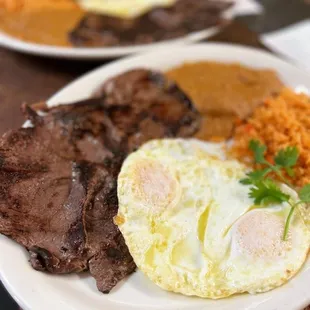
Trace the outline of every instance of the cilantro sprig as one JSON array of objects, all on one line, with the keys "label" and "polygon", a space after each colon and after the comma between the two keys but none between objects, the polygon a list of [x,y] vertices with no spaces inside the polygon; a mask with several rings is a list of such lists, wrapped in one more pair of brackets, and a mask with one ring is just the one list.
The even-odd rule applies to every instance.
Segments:
[{"label": "cilantro sprig", "polygon": [[250,188],[250,190],[249,197],[253,198],[256,205],[267,205],[273,203],[280,203],[289,201],[290,197],[290,196],[282,192],[280,188],[273,182],[273,180],[272,180],[268,178],[256,183],[254,187]]},{"label": "cilantro sprig", "polygon": [[255,172],[257,177],[260,174],[262,174],[264,178],[266,176],[272,172],[276,174],[279,178],[283,182],[289,186],[293,187],[291,183],[285,178],[283,174],[283,170],[286,171],[289,176],[294,176],[294,172],[293,168],[296,164],[299,156],[298,150],[295,146],[293,147],[288,147],[284,149],[279,151],[274,158],[275,164],[272,164],[266,160],[264,154],[267,149],[267,147],[256,140],[251,140],[249,143],[249,148],[254,154],[255,163],[267,166],[262,170],[256,170]]},{"label": "cilantro sprig", "polygon": [[283,240],[286,240],[293,214],[297,206],[302,203],[310,203],[310,184],[307,184],[298,191],[299,200],[293,204],[290,194],[284,193],[274,180],[268,176],[273,172],[284,183],[290,187],[293,187],[289,180],[284,176],[284,172],[286,172],[288,176],[293,177],[295,173],[293,169],[297,162],[299,157],[299,153],[297,147],[293,146],[288,147],[279,151],[274,158],[274,165],[265,159],[265,154],[267,147],[256,140],[251,140],[249,143],[249,149],[253,152],[255,163],[260,164],[263,168],[259,170],[255,170],[251,172],[247,173],[247,177],[239,181],[245,185],[251,185],[249,195],[254,201],[255,205],[262,207],[266,207],[273,203],[281,203],[286,202],[290,204],[291,208],[286,221],[283,236]]}]

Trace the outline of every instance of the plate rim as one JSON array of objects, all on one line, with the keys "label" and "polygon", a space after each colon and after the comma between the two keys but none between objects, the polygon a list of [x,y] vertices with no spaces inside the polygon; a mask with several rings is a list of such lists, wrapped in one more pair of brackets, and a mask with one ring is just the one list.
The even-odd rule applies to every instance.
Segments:
[{"label": "plate rim", "polygon": [[[165,50],[155,51],[149,51],[144,53],[140,53],[135,55],[130,55],[126,57],[119,59],[114,60],[106,64],[103,64],[94,69],[90,70],[72,81],[57,91],[46,101],[49,106],[50,104],[55,105],[57,100],[60,100],[60,105],[62,100],[58,99],[73,86],[76,84],[82,83],[83,81],[96,75],[102,71],[113,70],[115,66],[116,68],[142,57],[146,57],[156,55],[163,57],[163,55],[172,53],[173,50],[186,49],[190,50],[194,48],[207,47],[210,49],[227,48],[232,49],[238,52],[246,51],[246,52],[259,54],[263,57],[269,58],[271,60],[287,67],[290,67],[290,70],[293,70],[304,76],[310,80],[310,72],[307,71],[294,64],[294,62],[290,62],[281,57],[259,48],[249,46],[245,46],[241,44],[230,43],[214,42],[200,42],[187,45],[170,47],[169,51]],[[84,97],[87,98],[88,96]]]},{"label": "plate rim", "polygon": [[129,55],[139,53],[147,52],[153,49],[168,48],[174,46],[180,46],[197,42],[208,39],[210,37],[218,33],[223,28],[220,26],[214,26],[205,30],[194,32],[179,38],[141,45],[135,45],[120,47],[96,47],[92,48],[80,47],[68,47],[56,46],[44,44],[40,44],[22,40],[16,37],[14,37],[0,30],[0,47],[1,47],[28,55],[39,56],[51,58],[85,60],[91,60],[110,59]]},{"label": "plate rim", "polygon": [[65,59],[86,60],[92,60],[109,59],[148,52],[155,49],[159,49],[185,45],[199,42],[219,33],[225,26],[233,21],[234,17],[238,14],[234,6],[225,11],[222,16],[226,19],[226,23],[222,25],[217,25],[209,27],[203,30],[191,32],[181,37],[152,43],[148,44],[132,45],[121,47],[96,47],[92,48],[82,47],[66,47],[41,44],[23,40],[13,36],[0,29],[0,47],[1,47],[18,52],[35,56]]},{"label": "plate rim", "polygon": [[[77,84],[84,83],[82,82],[90,77],[98,75],[102,71],[113,70],[118,67],[122,67],[124,63],[125,64],[140,58],[144,58],[151,55],[161,56],[167,53],[174,53],[173,49],[175,50],[182,49],[186,49],[190,50],[194,48],[200,49],[202,47],[212,49],[223,48],[227,48],[232,49],[236,52],[240,51],[253,53],[253,52],[261,54],[261,56],[267,57],[297,72],[310,80],[310,75],[309,73],[282,59],[265,51],[260,50],[255,48],[223,43],[201,43],[187,46],[179,47],[175,47],[171,50],[167,51],[163,51],[145,53],[140,55],[130,56],[120,60],[117,60],[105,65],[103,65],[89,72],[84,74],[70,83],[68,84],[57,92],[51,97],[47,101],[48,105],[55,105],[55,103],[61,104],[61,100],[57,101],[71,88]],[[0,270],[0,279],[2,280],[3,284],[13,298],[26,310],[31,309],[27,304],[26,298],[21,296],[22,294],[17,292],[12,286],[7,278],[3,274],[3,270]],[[305,303],[299,306],[302,307],[307,306],[308,301],[310,302],[310,295],[308,299]],[[9,241],[14,243],[14,247],[16,246],[20,247],[18,244],[11,240]],[[44,298],[41,297],[41,300],[44,301]]]}]

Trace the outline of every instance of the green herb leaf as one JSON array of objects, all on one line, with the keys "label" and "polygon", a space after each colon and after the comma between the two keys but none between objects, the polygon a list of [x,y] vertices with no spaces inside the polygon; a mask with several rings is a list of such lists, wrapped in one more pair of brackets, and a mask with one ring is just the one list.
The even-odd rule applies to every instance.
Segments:
[{"label": "green herb leaf", "polygon": [[239,182],[244,185],[249,185],[253,184],[251,178],[244,178],[239,181]]},{"label": "green herb leaf", "polygon": [[275,157],[274,159],[276,164],[284,168],[291,168],[295,166],[297,162],[299,155],[299,154],[298,150],[296,146],[290,146],[280,151],[279,151]]},{"label": "green herb leaf", "polygon": [[270,179],[266,179],[264,180],[256,183],[255,186],[250,189],[249,197],[254,199],[254,203],[258,205],[262,204],[265,205],[272,203],[280,203],[285,202],[289,200],[290,196],[282,192],[280,188]]},{"label": "green herb leaf", "polygon": [[[255,206],[264,207],[269,204],[274,203],[278,203],[289,202],[291,197],[283,192],[272,179],[266,177],[270,172],[274,172],[282,182],[291,187],[293,187],[289,180],[283,175],[283,169],[290,177],[294,177],[294,171],[293,169],[297,162],[299,155],[297,147],[288,147],[278,152],[274,159],[275,163],[274,165],[266,160],[264,155],[267,147],[256,140],[251,140],[249,144],[249,149],[253,151],[256,164],[257,163],[262,164],[267,168],[248,173],[246,178],[240,180],[240,183],[247,185],[254,185],[250,188],[249,197],[254,199]],[[287,239],[289,228],[294,211],[300,203],[310,203],[310,184],[303,187],[299,192],[299,201],[292,205],[288,216],[286,220],[283,237],[283,241]]]},{"label": "green herb leaf", "polygon": [[299,197],[303,202],[308,203],[310,202],[310,184],[305,185],[302,189],[301,187],[301,190],[299,192]]},{"label": "green herb leaf", "polygon": [[292,216],[294,212],[295,208],[295,207],[296,206],[292,207],[286,220],[284,232],[283,236],[283,240],[286,241],[287,239],[288,234],[289,230],[289,227],[291,222]]},{"label": "green herb leaf", "polygon": [[290,177],[294,177],[295,173],[293,169],[290,167],[285,167],[285,169],[287,173]]},{"label": "green herb leaf", "polygon": [[264,159],[264,154],[266,150],[267,149],[265,145],[261,144],[258,140],[252,140],[249,142],[249,146],[250,150],[252,150],[254,154],[255,162],[261,164],[266,162],[265,157]]},{"label": "green herb leaf", "polygon": [[271,170],[270,168],[266,168],[262,170],[257,170],[247,173],[247,178],[241,179],[240,182],[241,184],[248,185],[254,184],[259,181],[263,180],[266,175],[271,172]]}]

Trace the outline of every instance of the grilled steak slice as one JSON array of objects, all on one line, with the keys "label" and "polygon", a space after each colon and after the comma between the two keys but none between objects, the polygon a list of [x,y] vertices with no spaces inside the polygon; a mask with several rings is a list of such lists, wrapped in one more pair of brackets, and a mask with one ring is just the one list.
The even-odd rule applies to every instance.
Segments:
[{"label": "grilled steak slice", "polygon": [[84,189],[80,186],[78,181],[79,171],[74,162],[68,161],[57,156],[53,151],[53,147],[48,139],[41,135],[41,128],[25,128],[5,134],[1,141],[0,148],[1,165],[0,170],[0,232],[14,239],[23,245],[29,250],[31,263],[34,268],[40,270],[46,270],[53,273],[74,272],[82,271],[87,268],[87,260],[82,258],[84,253],[85,235],[82,224],[83,200],[86,194]]},{"label": "grilled steak slice", "polygon": [[132,19],[125,19],[91,13],[86,15],[73,31],[69,35],[69,39],[73,45],[80,46],[119,46],[139,44],[144,44],[181,37],[192,32],[199,31],[223,23],[222,13],[233,4],[226,1],[206,0],[192,1],[194,0],[179,0],[173,7],[157,7],[139,17]]},{"label": "grilled steak slice", "polygon": [[102,188],[95,196],[93,203],[86,208],[85,224],[87,235],[88,245],[90,253],[89,266],[90,273],[93,275],[97,282],[97,286],[100,291],[107,293],[121,280],[130,273],[134,271],[136,266],[130,254],[122,236],[117,227],[113,222],[113,218],[117,213],[117,206],[118,206],[116,176],[110,176],[102,184]]},{"label": "grilled steak slice", "polygon": [[199,116],[188,99],[175,84],[165,80],[161,74],[141,69],[123,74],[106,82],[94,98],[68,105],[62,105],[47,110],[45,115],[39,115],[31,108],[25,105],[24,110],[27,117],[33,123],[34,128],[24,128],[6,133],[0,141],[0,232],[12,238],[25,247],[30,252],[30,262],[34,269],[56,273],[65,273],[78,272],[89,269],[100,291],[107,293],[123,278],[134,271],[135,265],[119,230],[112,220],[118,209],[116,180],[122,163],[127,154],[149,139],[154,138],[181,136],[185,137],[194,134],[199,126]]},{"label": "grilled steak slice", "polygon": [[153,138],[172,137],[188,137],[198,130],[200,117],[189,99],[174,82],[167,80],[161,73],[143,69],[135,69],[119,75],[109,80],[94,93],[95,98],[78,102],[73,105],[64,105],[49,109],[48,114],[44,117],[38,117],[30,108],[26,109],[27,118],[31,120],[35,126],[42,126],[50,132],[51,139],[55,140],[52,144],[57,144],[56,152],[61,156],[70,159],[86,160],[90,162],[101,163],[105,160],[112,160],[115,165],[116,161],[121,164],[125,156],[145,142]]},{"label": "grilled steak slice", "polygon": [[183,136],[187,137],[192,135],[194,131],[198,130],[199,124],[197,112],[190,100],[178,86],[173,82],[165,78],[161,73],[142,69],[128,71],[109,80],[99,89],[95,92],[95,96],[105,97],[105,105],[113,122],[119,128],[122,133],[126,132],[125,141],[125,152],[127,153],[132,151],[148,140],[155,138]]}]

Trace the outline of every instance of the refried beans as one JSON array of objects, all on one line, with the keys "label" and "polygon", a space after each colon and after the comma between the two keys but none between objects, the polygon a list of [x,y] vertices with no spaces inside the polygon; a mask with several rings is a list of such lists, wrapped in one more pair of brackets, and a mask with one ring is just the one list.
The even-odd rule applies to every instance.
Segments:
[{"label": "refried beans", "polygon": [[0,0],[0,30],[11,36],[16,37],[25,41],[41,44],[61,46],[71,46],[67,38],[67,34],[72,30],[82,17],[84,13],[73,0]]},{"label": "refried beans", "polygon": [[187,63],[171,70],[166,73],[169,78],[176,81],[179,86],[186,92],[203,116],[202,126],[196,137],[205,140],[219,140],[229,138],[232,134],[235,123],[239,120],[243,120],[252,114],[254,109],[264,101],[268,96],[278,93],[284,86],[273,70],[258,70],[246,67],[236,63],[228,64],[213,62],[197,62],[195,63]]}]

